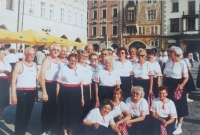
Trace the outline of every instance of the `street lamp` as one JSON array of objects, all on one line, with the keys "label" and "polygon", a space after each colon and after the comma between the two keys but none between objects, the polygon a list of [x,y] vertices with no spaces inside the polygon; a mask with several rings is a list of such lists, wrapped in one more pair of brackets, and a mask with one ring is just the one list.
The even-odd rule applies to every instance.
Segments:
[{"label": "street lamp", "polygon": [[42,27],[42,31],[46,33],[47,34],[49,34],[51,30],[51,27]]}]

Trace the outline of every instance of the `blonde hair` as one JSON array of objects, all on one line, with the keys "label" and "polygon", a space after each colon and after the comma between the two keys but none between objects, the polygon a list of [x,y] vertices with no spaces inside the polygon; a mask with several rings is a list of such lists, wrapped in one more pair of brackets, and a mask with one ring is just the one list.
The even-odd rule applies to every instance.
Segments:
[{"label": "blonde hair", "polygon": [[145,49],[141,48],[140,47],[137,51],[137,55],[144,54],[146,57],[147,54]]}]

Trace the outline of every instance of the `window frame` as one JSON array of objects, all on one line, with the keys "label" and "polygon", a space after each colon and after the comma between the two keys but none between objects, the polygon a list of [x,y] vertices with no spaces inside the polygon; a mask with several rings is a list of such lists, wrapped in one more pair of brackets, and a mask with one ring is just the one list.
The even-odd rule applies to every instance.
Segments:
[{"label": "window frame", "polygon": [[[172,5],[172,12],[179,12],[179,2],[173,2]],[[178,5],[175,5],[176,4]]]},{"label": "window frame", "polygon": [[[180,19],[178,18],[172,18],[174,19],[170,19],[170,32],[179,32],[180,30],[179,29],[180,23]],[[176,20],[177,22],[177,24],[173,24],[175,23]],[[178,29],[176,31],[176,26]],[[172,25],[172,21],[174,21],[173,23]],[[173,27],[172,28],[172,26],[173,26]],[[173,28],[174,28],[174,29],[173,30]]]}]

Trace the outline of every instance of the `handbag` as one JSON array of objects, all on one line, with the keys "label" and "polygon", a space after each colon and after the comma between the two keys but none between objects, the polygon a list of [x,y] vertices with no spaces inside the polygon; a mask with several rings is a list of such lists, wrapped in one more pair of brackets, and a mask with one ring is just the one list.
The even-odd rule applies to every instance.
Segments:
[{"label": "handbag", "polygon": [[176,89],[174,92],[174,99],[176,100],[180,100],[181,96],[182,96],[183,90],[181,89]]}]

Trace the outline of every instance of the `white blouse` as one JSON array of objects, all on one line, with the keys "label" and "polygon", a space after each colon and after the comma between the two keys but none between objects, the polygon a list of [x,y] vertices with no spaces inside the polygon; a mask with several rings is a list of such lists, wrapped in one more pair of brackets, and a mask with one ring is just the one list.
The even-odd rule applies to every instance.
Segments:
[{"label": "white blouse", "polygon": [[153,77],[156,78],[158,77],[156,76],[162,76],[161,69],[159,64],[156,60],[155,62],[150,64],[152,64],[153,73]]},{"label": "white blouse", "polygon": [[186,64],[183,60],[181,60],[178,62],[173,62],[172,60],[168,60],[166,63],[166,64],[164,71],[164,75],[165,73],[166,77],[169,77],[179,79],[183,77],[188,77],[188,70]]},{"label": "white blouse", "polygon": [[133,65],[133,74],[135,78],[138,78],[149,79],[149,75],[153,75],[153,73],[152,64],[149,62],[147,61],[141,65],[137,62],[137,63]]},{"label": "white blouse", "polygon": [[59,72],[59,73],[56,80],[57,80],[57,82],[64,84],[79,84],[83,83],[82,71],[78,68],[75,70],[70,68],[66,65],[64,65]]},{"label": "white blouse", "polygon": [[90,66],[90,70],[91,70],[93,74],[92,75],[92,79],[94,79],[97,73],[100,69],[102,69],[102,67],[100,67],[98,64],[98,66],[94,68],[95,67]]},{"label": "white blouse", "polygon": [[165,63],[167,62],[168,58],[168,56],[164,56],[162,59],[162,62]]},{"label": "white blouse", "polygon": [[131,97],[130,97],[126,99],[126,104],[128,108],[128,110],[130,113],[132,117],[136,117],[144,115],[149,115],[148,103],[147,103],[146,99],[142,98],[140,99],[138,103],[136,103],[136,104],[131,101]]},{"label": "white blouse", "polygon": [[77,64],[77,68],[81,70],[82,80],[83,78],[83,84],[91,84],[92,78],[92,76],[93,72],[91,70],[89,65],[85,65],[87,66],[85,67],[79,64]]},{"label": "white blouse", "polygon": [[127,105],[122,101],[121,100],[120,104],[116,105],[114,105],[114,107],[112,111],[111,112],[111,113],[113,117],[113,118],[118,116],[123,113],[125,113],[125,115],[128,111]]},{"label": "white blouse", "polygon": [[177,114],[175,106],[173,101],[171,100],[170,100],[166,103],[161,102],[159,98],[160,97],[156,98],[155,98],[152,103],[150,110],[153,112],[157,112],[156,113],[159,117],[166,118],[168,117],[173,118],[177,118]]},{"label": "white blouse", "polygon": [[187,58],[182,59],[187,63],[185,64],[189,66],[190,69],[191,67],[191,65],[188,58]]},{"label": "white blouse", "polygon": [[116,69],[117,69],[119,73],[120,76],[123,77],[127,77],[133,74],[132,67],[132,63],[128,60],[127,59],[125,63],[120,62],[119,60],[115,60],[115,66],[114,64],[115,68]]},{"label": "white blouse", "polygon": [[99,83],[100,86],[116,86],[117,84],[121,84],[121,80],[119,74],[118,75],[118,70],[114,69],[112,70],[114,71],[109,72],[103,68],[104,69],[100,69],[95,76],[94,81],[98,83]]},{"label": "white blouse", "polygon": [[108,127],[109,123],[110,125],[115,124],[115,123],[112,116],[111,117],[110,113],[103,117],[102,116],[100,112],[100,109],[98,108],[94,108],[96,109],[92,109],[87,115],[84,119],[83,121],[87,121],[93,123],[97,123],[103,126]]},{"label": "white blouse", "polygon": [[[3,60],[4,62],[1,61],[0,64],[0,70],[6,70],[10,72],[11,72],[11,65],[7,62],[9,61]],[[3,73],[0,73],[0,77],[1,76],[7,77],[7,75]]]}]

